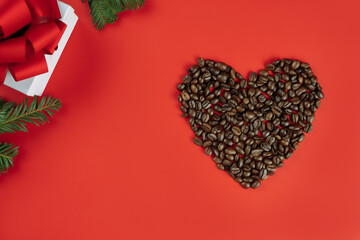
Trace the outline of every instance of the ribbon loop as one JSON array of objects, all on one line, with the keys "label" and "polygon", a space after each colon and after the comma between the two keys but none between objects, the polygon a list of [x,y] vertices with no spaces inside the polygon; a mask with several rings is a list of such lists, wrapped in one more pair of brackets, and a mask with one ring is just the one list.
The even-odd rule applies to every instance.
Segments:
[{"label": "ribbon loop", "polygon": [[51,21],[53,22],[49,22],[40,24],[32,25],[28,30],[26,33],[26,37],[32,45],[34,50],[35,55],[36,54],[45,49],[47,50],[47,46],[48,46],[52,43],[57,40],[60,33],[60,30],[55,22]]},{"label": "ribbon loop", "polygon": [[4,0],[0,2],[0,24],[2,35],[0,38],[6,38],[10,36],[30,23],[32,19],[30,11],[25,1],[21,0]]}]

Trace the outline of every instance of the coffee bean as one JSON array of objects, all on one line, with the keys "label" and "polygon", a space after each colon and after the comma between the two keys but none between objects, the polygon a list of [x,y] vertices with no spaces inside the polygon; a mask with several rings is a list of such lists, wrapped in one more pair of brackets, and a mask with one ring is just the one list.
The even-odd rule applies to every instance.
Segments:
[{"label": "coffee bean", "polygon": [[260,76],[265,76],[265,77],[269,75],[268,71],[266,70],[260,70],[259,73]]},{"label": "coffee bean", "polygon": [[181,94],[183,100],[187,101],[190,100],[190,95],[185,91],[184,90]]},{"label": "coffee bean", "polygon": [[278,117],[280,116],[282,112],[281,108],[277,106],[273,106],[271,109],[274,114]]},{"label": "coffee bean", "polygon": [[186,87],[187,86],[183,83],[179,83],[177,86],[177,89],[180,91],[184,90]]},{"label": "coffee bean", "polygon": [[264,168],[260,170],[259,174],[259,178],[262,180],[266,179],[267,177],[267,170],[268,169]]},{"label": "coffee bean", "polygon": [[222,162],[222,161],[219,157],[215,157],[214,156],[213,161],[218,164]]},{"label": "coffee bean", "polygon": [[192,84],[191,87],[191,91],[196,94],[198,91],[198,87],[197,89],[196,85]]},{"label": "coffee bean", "polygon": [[209,147],[213,144],[212,143],[211,141],[205,141],[203,144],[203,146],[204,148]]},{"label": "coffee bean", "polygon": [[226,138],[225,140],[224,138],[224,142],[226,145],[231,147],[233,144],[234,143],[230,140]]},{"label": "coffee bean", "polygon": [[225,147],[224,143],[220,142],[217,147],[218,151],[223,151]]},{"label": "coffee bean", "polygon": [[251,151],[251,155],[255,157],[260,155],[263,151],[262,149],[255,149]]},{"label": "coffee bean", "polygon": [[317,96],[321,99],[325,98],[324,97],[324,95],[322,91],[318,91],[320,92],[317,92]]},{"label": "coffee bean", "polygon": [[250,188],[250,183],[246,182],[241,182],[241,186],[246,189]]},{"label": "coffee bean", "polygon": [[187,108],[182,105],[181,104],[180,109],[183,113],[187,113]]},{"label": "coffee bean", "polygon": [[193,141],[196,145],[201,146],[203,145],[203,143],[202,139],[201,139],[197,137],[196,136],[193,140]]},{"label": "coffee bean", "polygon": [[235,155],[236,153],[235,149],[230,148],[226,148],[225,151],[225,153],[231,155]]},{"label": "coffee bean", "polygon": [[251,184],[251,188],[255,189],[258,188],[261,184],[262,183],[258,180],[256,180]]},{"label": "coffee bean", "polygon": [[306,133],[310,133],[312,129],[312,125],[311,124],[307,124],[304,129],[304,130]]},{"label": "coffee bean", "polygon": [[291,64],[291,68],[293,69],[297,69],[300,65],[301,64],[299,60],[294,60]]},{"label": "coffee bean", "polygon": [[233,135],[240,136],[241,132],[240,128],[235,126],[232,127],[232,132],[235,134]]},{"label": "coffee bean", "polygon": [[203,58],[199,58],[198,61],[198,66],[200,67],[204,67],[205,66],[205,62]]},{"label": "coffee bean", "polygon": [[215,141],[217,140],[217,136],[215,134],[211,133],[208,134],[208,139],[214,142]]},{"label": "coffee bean", "polygon": [[266,142],[261,143],[260,145],[264,152],[265,151],[270,151],[271,150],[271,146]]},{"label": "coffee bean", "polygon": [[231,69],[230,71],[230,75],[233,80],[234,80],[238,77],[236,77],[236,73],[234,69]]},{"label": "coffee bean", "polygon": [[205,123],[201,126],[201,129],[205,131],[206,132],[210,132],[212,128],[209,124]]},{"label": "coffee bean", "polygon": [[230,172],[235,175],[239,173],[240,173],[241,169],[234,164],[233,164],[230,169]]},{"label": "coffee bean", "polygon": [[209,156],[212,155],[212,151],[211,147],[206,147],[205,150],[205,154]]},{"label": "coffee bean", "polygon": [[217,164],[217,168],[220,170],[224,170],[225,169],[224,165],[220,164]]},{"label": "coffee bean", "polygon": [[236,146],[235,148],[236,152],[240,155],[244,155],[245,153],[243,149],[239,146]]},{"label": "coffee bean", "polygon": [[207,122],[209,121],[210,117],[211,116],[207,113],[204,113],[201,118],[202,122],[206,123]]},{"label": "coffee bean", "polygon": [[208,101],[204,101],[202,104],[202,108],[207,109],[211,107],[211,103]]},{"label": "coffee bean", "polygon": [[256,116],[254,112],[248,111],[247,113],[246,111],[246,116],[248,119],[252,119]]},{"label": "coffee bean", "polygon": [[273,165],[269,165],[265,167],[267,168],[266,169],[269,171],[274,171],[272,172],[276,171],[276,167]]},{"label": "coffee bean", "polygon": [[221,71],[226,71],[228,66],[224,63],[220,62],[216,64],[215,64],[217,68]]},{"label": "coffee bean", "polygon": [[273,71],[275,69],[275,65],[271,64],[267,64],[266,66],[266,70],[269,71]]},{"label": "coffee bean", "polygon": [[257,74],[255,72],[251,72],[249,76],[249,80],[252,82],[255,82],[257,79]]},{"label": "coffee bean", "polygon": [[240,81],[240,88],[241,88],[245,89],[247,86],[248,82],[244,79]]},{"label": "coffee bean", "polygon": [[247,177],[243,178],[243,181],[246,182],[250,183],[254,182],[254,178],[250,177],[251,176],[251,172],[248,173],[250,173],[249,177]]}]

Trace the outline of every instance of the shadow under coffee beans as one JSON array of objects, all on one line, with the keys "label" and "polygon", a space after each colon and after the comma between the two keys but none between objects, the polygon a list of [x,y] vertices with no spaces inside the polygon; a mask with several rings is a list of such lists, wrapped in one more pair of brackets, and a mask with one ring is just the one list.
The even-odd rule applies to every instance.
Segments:
[{"label": "shadow under coffee beans", "polygon": [[308,63],[297,60],[285,59],[276,60],[257,73],[253,72],[249,74],[249,79],[245,79],[231,67],[225,63],[199,58],[198,64],[191,67],[181,83],[176,86],[180,93],[177,100],[181,103],[180,109],[183,113],[183,117],[189,118],[189,123],[196,136],[193,141],[196,145],[201,146],[205,149],[205,154],[211,156],[219,169],[224,170],[244,188],[258,188],[261,184],[261,180],[265,180],[284,164],[284,160],[289,158],[297,148],[299,143],[304,140],[304,133],[311,133],[316,111],[319,107],[324,95],[320,86]]}]

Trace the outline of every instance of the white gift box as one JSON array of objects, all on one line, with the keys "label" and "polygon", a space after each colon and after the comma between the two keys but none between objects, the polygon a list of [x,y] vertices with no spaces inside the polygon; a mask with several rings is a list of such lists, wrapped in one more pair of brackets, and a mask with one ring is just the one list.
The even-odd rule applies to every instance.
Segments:
[{"label": "white gift box", "polygon": [[53,72],[58,61],[75,26],[78,19],[77,15],[74,13],[74,9],[70,6],[62,2],[58,1],[59,8],[61,15],[61,21],[65,23],[67,26],[59,42],[57,50],[51,55],[45,55],[46,60],[48,68],[48,72],[43,74],[16,82],[12,76],[8,70],[4,83],[5,85],[23,93],[29,96],[41,96]]}]

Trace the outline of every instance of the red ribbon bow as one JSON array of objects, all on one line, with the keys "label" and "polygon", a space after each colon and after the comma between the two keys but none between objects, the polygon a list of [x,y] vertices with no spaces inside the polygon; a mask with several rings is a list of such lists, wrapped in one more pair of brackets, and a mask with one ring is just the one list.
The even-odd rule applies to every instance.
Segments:
[{"label": "red ribbon bow", "polygon": [[60,21],[61,15],[58,7],[57,0],[0,0],[0,80],[4,80],[8,68],[16,81],[22,80],[31,77],[48,72],[48,69],[44,54],[53,54],[66,28],[66,24]]}]

